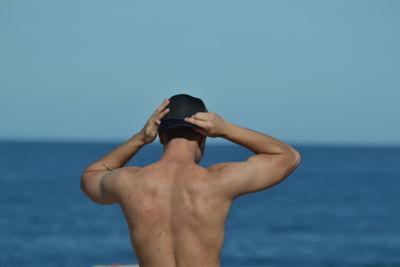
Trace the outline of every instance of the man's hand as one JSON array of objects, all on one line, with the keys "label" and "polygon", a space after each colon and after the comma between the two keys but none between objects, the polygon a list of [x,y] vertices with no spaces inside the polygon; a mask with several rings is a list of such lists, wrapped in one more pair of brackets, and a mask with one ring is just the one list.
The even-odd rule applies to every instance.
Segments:
[{"label": "man's hand", "polygon": [[140,136],[144,143],[145,144],[149,144],[153,142],[157,135],[159,124],[160,126],[161,120],[169,111],[168,107],[166,108],[169,103],[169,99],[165,99],[162,103],[151,116],[148,120],[143,128],[139,133]]},{"label": "man's hand", "polygon": [[194,128],[194,130],[201,134],[205,136],[212,137],[223,137],[226,133],[230,124],[217,114],[212,112],[198,112],[192,116],[185,118],[185,121],[196,125],[200,127],[199,129]]}]

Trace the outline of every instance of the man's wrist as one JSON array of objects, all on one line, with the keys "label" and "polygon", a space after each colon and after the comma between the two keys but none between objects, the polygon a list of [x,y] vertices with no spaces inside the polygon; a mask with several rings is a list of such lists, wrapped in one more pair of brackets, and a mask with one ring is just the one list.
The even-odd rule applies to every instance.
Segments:
[{"label": "man's wrist", "polygon": [[225,124],[222,131],[221,132],[219,136],[219,137],[223,138],[228,139],[228,137],[230,133],[233,130],[231,130],[233,126],[234,125],[226,121],[223,123]]},{"label": "man's wrist", "polygon": [[143,132],[141,131],[139,132],[133,136],[131,137],[129,141],[135,145],[141,147],[145,145],[146,144],[145,140],[145,136]]}]

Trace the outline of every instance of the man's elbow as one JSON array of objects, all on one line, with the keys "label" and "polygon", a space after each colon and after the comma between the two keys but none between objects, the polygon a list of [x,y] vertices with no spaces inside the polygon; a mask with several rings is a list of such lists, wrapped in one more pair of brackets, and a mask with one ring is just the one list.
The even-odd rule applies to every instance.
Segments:
[{"label": "man's elbow", "polygon": [[96,202],[94,198],[93,197],[94,193],[93,182],[93,180],[91,184],[88,174],[87,176],[87,173],[83,172],[80,179],[80,188],[83,193],[90,199],[95,202]]},{"label": "man's elbow", "polygon": [[80,183],[80,187],[82,191],[89,199],[98,204],[103,205],[108,205],[116,203],[116,199],[112,198],[106,198],[102,193],[99,184],[94,181],[93,177],[91,177],[84,172],[81,177]]},{"label": "man's elbow", "polygon": [[294,168],[296,168],[300,165],[301,161],[301,156],[300,154],[296,149],[292,148],[293,158],[293,164]]},{"label": "man's elbow", "polygon": [[296,149],[292,148],[291,147],[290,152],[285,153],[284,160],[287,170],[288,168],[288,173],[291,173],[300,165],[301,161],[301,156],[299,152]]},{"label": "man's elbow", "polygon": [[88,195],[87,186],[88,186],[86,180],[84,173],[81,175],[80,182],[80,188],[82,192],[86,195]]}]

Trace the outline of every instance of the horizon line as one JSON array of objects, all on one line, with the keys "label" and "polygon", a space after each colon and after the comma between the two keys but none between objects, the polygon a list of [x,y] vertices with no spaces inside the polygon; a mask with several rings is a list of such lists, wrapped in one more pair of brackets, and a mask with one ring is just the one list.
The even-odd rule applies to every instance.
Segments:
[{"label": "horizon line", "polygon": [[[26,138],[0,138],[0,143],[41,143],[52,144],[56,143],[71,144],[108,144],[112,145],[121,144],[127,140],[120,139],[122,140],[114,139],[93,139],[91,140],[83,138],[81,139],[70,139],[56,138],[52,139],[46,138],[34,138],[30,139]],[[347,142],[305,142],[285,141],[284,143],[295,147],[296,146],[303,147],[301,146],[316,147],[360,147],[383,148],[400,148],[400,144],[392,143],[385,143]],[[221,139],[208,138],[207,145],[238,145],[228,140]],[[149,144],[151,146],[155,146],[159,144],[159,142],[155,140],[153,143]],[[281,141],[283,140],[277,139]]]}]

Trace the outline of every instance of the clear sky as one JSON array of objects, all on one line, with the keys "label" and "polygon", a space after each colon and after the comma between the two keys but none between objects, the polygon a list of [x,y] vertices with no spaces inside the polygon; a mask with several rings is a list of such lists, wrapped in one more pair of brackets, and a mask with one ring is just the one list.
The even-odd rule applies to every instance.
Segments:
[{"label": "clear sky", "polygon": [[123,141],[139,130],[162,99],[178,93],[186,93],[202,98],[210,110],[218,113],[231,122],[266,133],[291,144],[337,144],[400,145],[400,5],[400,1],[351,1],[347,0],[329,1],[206,0],[198,1],[81,0],[65,1],[43,0],[27,1],[1,0],[0,6],[0,140],[48,140]]}]

